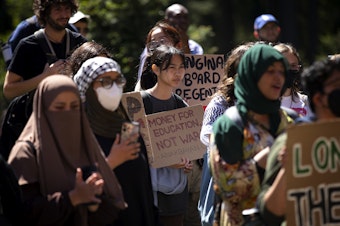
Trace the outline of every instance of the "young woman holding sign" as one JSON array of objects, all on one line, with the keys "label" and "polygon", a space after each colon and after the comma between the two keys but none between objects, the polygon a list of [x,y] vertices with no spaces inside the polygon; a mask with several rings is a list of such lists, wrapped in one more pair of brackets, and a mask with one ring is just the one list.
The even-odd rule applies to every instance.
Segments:
[{"label": "young woman holding sign", "polygon": [[[165,111],[172,110],[177,108],[186,107],[187,105],[180,97],[173,93],[173,89],[177,87],[181,82],[184,76],[185,70],[185,57],[183,52],[171,46],[161,45],[152,52],[147,65],[147,70],[157,76],[157,83],[151,88],[142,92],[142,95],[145,108],[146,114],[150,114]],[[182,159],[182,162],[171,166],[161,168],[157,168],[150,167],[154,196],[160,211],[160,215],[161,223],[165,226],[179,226],[183,225],[183,220],[186,209],[188,196],[187,179],[186,173],[192,169],[192,163],[187,159]],[[167,186],[167,190],[163,188]]]}]

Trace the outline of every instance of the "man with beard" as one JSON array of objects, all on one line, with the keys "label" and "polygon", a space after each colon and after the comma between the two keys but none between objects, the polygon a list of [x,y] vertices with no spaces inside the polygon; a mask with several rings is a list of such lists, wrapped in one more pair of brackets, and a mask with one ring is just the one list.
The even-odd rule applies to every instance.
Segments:
[{"label": "man with beard", "polygon": [[[40,82],[49,75],[58,74],[64,74],[66,64],[65,60],[74,48],[87,40],[79,34],[66,29],[70,17],[77,11],[78,5],[76,0],[34,0],[33,7],[34,12],[43,28],[36,33],[20,41],[17,47],[12,60],[6,73],[3,90],[5,97],[9,99],[22,95],[35,89]],[[43,48],[44,43],[48,45]],[[49,53],[45,50],[49,48]]]},{"label": "man with beard", "polygon": [[77,10],[78,6],[76,0],[34,0],[33,5],[34,12],[43,28],[37,31],[33,34],[21,40],[15,50],[14,55],[6,73],[3,89],[4,97],[9,100],[14,99],[9,105],[1,130],[0,148],[0,152],[6,160],[11,149],[26,123],[32,111],[32,103],[34,91],[40,82],[45,78],[51,75],[58,74],[66,74],[65,70],[67,62],[66,60],[74,48],[87,41],[81,34],[71,31],[67,28],[69,19]]},{"label": "man with beard", "polygon": [[[38,30],[42,28],[40,24],[36,15],[34,15],[21,21],[16,27],[11,34],[8,40],[9,49],[6,56],[6,67],[8,67],[12,59],[13,55],[13,53],[17,45],[19,44],[20,40],[31,35]],[[78,32],[77,28],[72,24],[69,21],[67,28],[71,30],[71,31]],[[4,55],[4,50],[3,53]]]}]

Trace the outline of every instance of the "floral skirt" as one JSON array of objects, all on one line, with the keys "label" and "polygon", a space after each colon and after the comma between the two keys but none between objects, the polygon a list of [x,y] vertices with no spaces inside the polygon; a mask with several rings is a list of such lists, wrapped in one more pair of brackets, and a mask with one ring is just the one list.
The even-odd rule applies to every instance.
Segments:
[{"label": "floral skirt", "polygon": [[229,164],[224,161],[219,154],[219,152],[214,145],[210,150],[209,163],[215,184],[214,189],[216,193],[223,201],[220,214],[220,226],[235,226],[242,225],[243,221],[242,210],[253,208],[255,207],[257,197],[260,191],[260,184],[259,179],[254,161],[251,159],[235,164]]}]

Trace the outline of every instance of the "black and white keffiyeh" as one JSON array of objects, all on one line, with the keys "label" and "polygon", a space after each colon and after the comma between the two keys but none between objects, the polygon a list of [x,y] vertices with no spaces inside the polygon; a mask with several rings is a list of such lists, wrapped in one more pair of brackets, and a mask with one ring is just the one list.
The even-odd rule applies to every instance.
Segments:
[{"label": "black and white keffiyeh", "polygon": [[86,102],[86,98],[85,94],[87,90],[95,79],[100,75],[107,72],[113,71],[117,72],[121,74],[121,70],[119,64],[111,58],[103,57],[98,56],[98,57],[91,58],[86,61],[82,64],[80,68],[77,72],[73,77],[73,79],[77,85],[80,93],[80,96],[82,100],[82,102]]}]

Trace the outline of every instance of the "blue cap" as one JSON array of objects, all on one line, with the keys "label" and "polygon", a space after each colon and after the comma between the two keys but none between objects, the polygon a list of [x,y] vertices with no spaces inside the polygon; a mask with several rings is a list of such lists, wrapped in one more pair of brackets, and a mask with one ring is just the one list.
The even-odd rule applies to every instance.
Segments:
[{"label": "blue cap", "polygon": [[273,22],[279,25],[279,22],[278,21],[273,15],[269,14],[262,14],[262,15],[256,18],[254,24],[254,30],[258,30],[263,29],[261,28],[269,22]]}]

